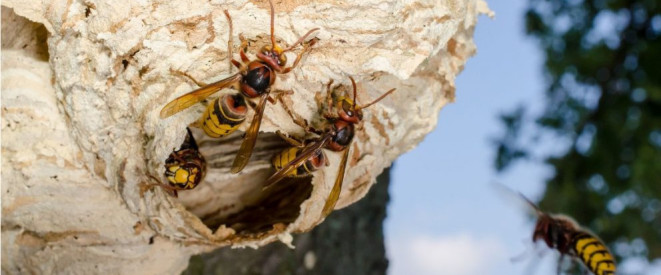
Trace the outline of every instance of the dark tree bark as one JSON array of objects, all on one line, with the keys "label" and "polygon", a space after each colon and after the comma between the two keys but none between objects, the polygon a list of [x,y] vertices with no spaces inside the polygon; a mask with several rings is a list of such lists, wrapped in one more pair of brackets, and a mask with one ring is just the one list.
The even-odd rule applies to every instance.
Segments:
[{"label": "dark tree bark", "polygon": [[293,242],[297,249],[291,249],[279,242],[273,243],[259,249],[239,249],[223,248],[207,254],[193,256],[190,261],[189,266],[182,274],[188,275],[209,274],[301,274],[386,274],[388,263],[385,254],[383,227],[383,222],[386,216],[386,207],[389,199],[388,192],[390,177],[390,169],[386,169],[377,179],[377,183],[362,200],[346,208],[334,212],[320,225],[310,232],[296,235]]}]

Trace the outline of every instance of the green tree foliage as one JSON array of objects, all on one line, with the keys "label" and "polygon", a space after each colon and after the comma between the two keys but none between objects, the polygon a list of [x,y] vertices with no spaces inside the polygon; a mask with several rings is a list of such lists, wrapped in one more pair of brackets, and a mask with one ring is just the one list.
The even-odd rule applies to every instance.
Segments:
[{"label": "green tree foliage", "polygon": [[526,31],[539,42],[545,55],[546,99],[543,113],[536,115],[522,107],[502,116],[505,134],[497,140],[496,168],[503,170],[515,160],[533,155],[540,144],[521,130],[523,123],[533,117],[535,132],[554,140],[567,145],[564,150],[543,156],[545,162],[554,168],[555,174],[548,180],[546,192],[539,206],[547,211],[566,213],[601,237],[620,260],[635,256],[643,256],[649,259],[661,258],[661,0],[624,1],[620,0],[571,0],[565,1],[529,0]]}]

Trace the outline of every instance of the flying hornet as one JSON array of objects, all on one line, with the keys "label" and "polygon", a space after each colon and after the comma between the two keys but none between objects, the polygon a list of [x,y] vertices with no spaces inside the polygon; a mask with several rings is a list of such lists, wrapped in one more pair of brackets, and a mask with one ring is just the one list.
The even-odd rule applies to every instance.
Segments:
[{"label": "flying hornet", "polygon": [[[562,262],[563,257],[566,255],[580,262],[595,275],[614,275],[616,271],[616,264],[613,256],[609,250],[597,236],[582,228],[570,217],[562,215],[549,214],[540,210],[538,206],[531,201],[522,194],[518,193],[521,198],[534,210],[538,219],[532,237],[533,243],[542,240],[550,248],[555,249],[560,252],[561,256],[558,262]],[[560,274],[561,265],[559,263],[558,268],[558,274]]]},{"label": "flying hornet", "polygon": [[[202,116],[195,125],[202,128],[208,136],[221,137],[227,135],[236,130],[244,120],[247,107],[245,103],[252,103],[248,99],[259,98],[259,103],[249,105],[256,111],[231,168],[232,173],[239,173],[247,164],[253,152],[267,100],[274,104],[276,100],[269,96],[272,86],[276,79],[276,72],[283,74],[287,73],[297,66],[302,56],[317,41],[314,39],[308,42],[304,42],[307,37],[319,28],[314,28],[301,37],[292,45],[284,49],[277,44],[274,35],[274,11],[273,2],[269,0],[270,6],[271,24],[270,31],[271,45],[264,46],[256,55],[257,60],[250,60],[246,55],[247,41],[241,36],[241,48],[240,52],[241,62],[232,59],[231,63],[239,69],[238,73],[217,82],[209,84],[203,84],[200,88],[179,97],[170,102],[161,110],[160,115],[162,119],[169,117],[205,99],[216,92],[228,87],[240,91],[240,96],[222,96],[209,105]],[[300,44],[304,47],[298,54],[292,66],[286,67],[287,59],[284,53],[292,50]],[[230,15],[225,11],[230,27],[230,36],[232,23]],[[228,49],[231,54],[231,42]]]},{"label": "flying hornet", "polygon": [[322,129],[317,129],[308,125],[307,121],[298,117],[284,104],[285,108],[296,124],[302,127],[307,133],[317,137],[304,141],[299,141],[278,132],[280,136],[293,146],[276,155],[272,161],[277,171],[264,182],[265,188],[287,177],[297,177],[306,176],[323,166],[328,165],[327,158],[322,150],[326,149],[337,152],[342,152],[342,156],[335,182],[322,210],[322,216],[325,217],[332,212],[339,198],[347,164],[351,144],[354,138],[356,125],[362,121],[362,110],[378,102],[396,90],[390,90],[368,104],[359,106],[356,100],[357,92],[355,80],[350,77],[353,89],[353,99],[335,94],[331,91],[332,79],[327,85],[327,108],[323,115],[327,125]]}]

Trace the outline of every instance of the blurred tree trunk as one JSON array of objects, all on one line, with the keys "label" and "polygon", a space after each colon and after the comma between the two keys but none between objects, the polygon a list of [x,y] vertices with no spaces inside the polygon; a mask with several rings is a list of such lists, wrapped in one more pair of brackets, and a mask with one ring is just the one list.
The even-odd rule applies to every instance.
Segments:
[{"label": "blurred tree trunk", "polygon": [[291,249],[279,242],[272,243],[259,249],[240,249],[222,248],[207,254],[192,256],[188,268],[182,273],[187,275],[210,274],[326,274],[385,274],[388,264],[385,253],[383,229],[383,222],[386,216],[386,207],[389,199],[388,190],[390,179],[390,169],[386,169],[381,175],[377,177],[377,182],[362,200],[346,208],[334,212],[320,225],[313,230],[303,234],[296,235],[293,243],[297,248]]}]

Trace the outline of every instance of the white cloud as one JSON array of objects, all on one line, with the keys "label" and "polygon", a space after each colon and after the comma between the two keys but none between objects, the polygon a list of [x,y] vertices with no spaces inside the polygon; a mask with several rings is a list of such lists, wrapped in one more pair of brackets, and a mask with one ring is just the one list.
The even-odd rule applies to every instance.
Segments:
[{"label": "white cloud", "polygon": [[420,235],[404,240],[400,239],[389,243],[388,248],[389,259],[391,264],[389,274],[393,275],[414,274],[422,275],[431,274],[464,275],[476,275],[493,274],[498,265],[504,261],[508,261],[507,250],[498,240],[490,238],[479,238],[462,232],[461,234],[440,236]]},{"label": "white cloud", "polygon": [[661,260],[657,260],[650,262],[644,257],[632,257],[618,264],[617,268],[619,273],[626,274],[643,274],[648,275],[657,274],[661,274]]}]

